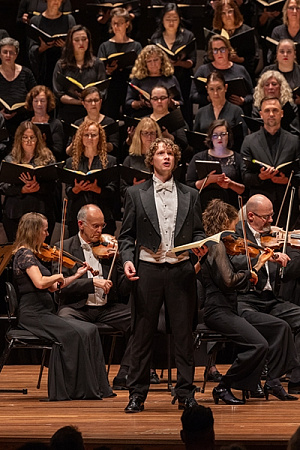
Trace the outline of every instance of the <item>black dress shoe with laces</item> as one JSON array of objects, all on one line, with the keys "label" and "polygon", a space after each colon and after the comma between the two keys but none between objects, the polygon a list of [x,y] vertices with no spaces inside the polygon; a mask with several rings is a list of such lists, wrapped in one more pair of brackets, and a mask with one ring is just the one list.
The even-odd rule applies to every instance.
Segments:
[{"label": "black dress shoe with laces", "polygon": [[204,376],[207,380],[208,381],[219,383],[220,383],[221,379],[222,379],[222,375],[217,369],[213,371],[212,372],[209,368],[208,372],[206,367],[204,374]]},{"label": "black dress shoe with laces", "polygon": [[265,396],[263,389],[260,383],[258,384],[256,389],[252,391],[251,389],[250,391],[250,397],[253,398],[264,398]]},{"label": "black dress shoe with laces", "polygon": [[198,405],[198,403],[194,397],[187,397],[186,399],[182,401],[178,399],[178,409],[180,410],[184,410],[192,407]]},{"label": "black dress shoe with laces", "polygon": [[225,403],[231,405],[235,406],[236,405],[240,405],[245,404],[245,399],[242,400],[235,397],[232,393],[230,389],[225,387],[215,387],[212,392],[215,404],[218,404],[220,399]]},{"label": "black dress shoe with laces", "polygon": [[271,394],[278,398],[279,400],[284,401],[289,401],[298,400],[298,397],[296,397],[287,393],[281,384],[271,386],[266,382],[264,386],[264,391],[266,399],[267,401],[270,393]]},{"label": "black dress shoe with laces", "polygon": [[135,413],[142,412],[144,409],[144,400],[135,395],[131,397],[128,404],[124,410],[127,413]]}]

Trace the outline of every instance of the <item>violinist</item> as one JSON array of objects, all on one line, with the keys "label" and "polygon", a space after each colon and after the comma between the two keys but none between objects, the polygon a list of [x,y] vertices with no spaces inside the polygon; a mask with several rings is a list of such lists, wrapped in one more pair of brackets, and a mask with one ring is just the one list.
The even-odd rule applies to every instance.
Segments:
[{"label": "violinist", "polygon": [[[256,286],[258,278],[264,264],[272,256],[272,251],[268,250],[259,256],[252,270],[234,270],[227,255],[224,243],[220,240],[220,243],[211,247],[206,260],[200,272],[205,291],[204,314],[204,322],[211,328],[221,333],[238,345],[238,355],[230,368],[213,391],[213,397],[216,404],[221,400],[228,405],[237,405],[245,403],[245,399],[239,399],[232,394],[231,388],[239,390],[250,390],[250,395],[258,398],[257,389],[266,357],[270,363],[266,387],[276,387],[283,397],[276,396],[282,400],[297,400],[297,397],[290,396],[284,390],[280,383],[279,378],[287,370],[298,364],[291,331],[284,321],[274,318],[267,324],[263,323],[264,314],[258,313],[261,323],[251,325],[243,318],[238,316],[237,309],[237,291],[248,291]],[[203,225],[207,235],[212,235],[226,229],[234,230],[238,220],[237,210],[232,206],[218,199],[213,199],[208,206],[203,214]],[[288,346],[292,347],[290,352]]]},{"label": "violinist", "polygon": [[[290,354],[294,352],[294,346],[295,344],[298,361],[300,361],[300,307],[288,301],[283,301],[278,294],[279,272],[280,267],[285,267],[283,281],[290,276],[289,272],[293,269],[293,265],[290,260],[289,256],[280,252],[276,253],[277,259],[271,258],[266,265],[258,274],[258,281],[254,290],[250,288],[238,293],[238,314],[256,327],[258,323],[263,323],[263,327],[268,327],[273,321],[274,317],[278,318],[288,323],[294,334],[294,339],[295,343],[290,344],[287,350],[285,359],[290,358]],[[247,239],[255,243],[260,245],[262,235],[269,232],[273,219],[274,212],[272,202],[262,194],[258,194],[251,197],[246,204],[246,221],[245,226]],[[300,370],[299,365],[292,370],[288,388],[289,394],[300,394]],[[246,265],[246,259],[244,255],[232,256],[231,261],[236,271],[245,269]],[[267,391],[282,400],[286,400],[284,392],[281,389],[267,385]],[[241,221],[236,228],[237,234],[243,237],[242,224]],[[283,343],[282,339],[278,336],[276,346],[281,347]]]},{"label": "violinist", "polygon": [[50,294],[58,289],[58,283],[62,292],[87,272],[88,265],[75,269],[69,277],[57,272],[52,275],[36,256],[48,234],[48,223],[45,216],[36,212],[31,212],[22,216],[19,223],[13,251],[14,255],[13,268],[14,280],[19,296],[19,325],[42,339],[47,339],[54,342],[52,349],[49,363],[48,382],[48,395],[50,401],[78,400],[82,399],[99,400],[103,397],[109,397],[113,395],[112,391],[108,383],[105,367],[105,363],[99,334],[96,325],[80,322],[70,322],[56,315],[53,300]]},{"label": "violinist", "polygon": [[[99,207],[93,204],[89,204],[82,207],[77,214],[79,233],[63,242],[63,250],[77,258],[88,263],[99,274],[95,276],[89,271],[67,288],[60,291],[57,295],[59,306],[58,315],[67,320],[77,319],[81,321],[93,323],[105,323],[129,335],[131,318],[130,308],[125,304],[128,300],[130,285],[123,273],[123,269],[118,257],[113,267],[110,279],[108,277],[113,257],[118,243],[111,236],[113,245],[107,249],[107,245],[99,246],[93,248],[93,244],[101,244],[102,232],[105,227],[104,216]],[[120,371],[115,378],[113,384],[114,389],[126,388],[126,377],[129,367],[130,348],[128,344],[121,363]],[[71,268],[63,267],[62,271],[64,276],[71,276],[77,271],[76,267]],[[53,273],[57,273],[58,262],[53,262]],[[103,257],[99,259],[95,254],[102,253]],[[60,243],[55,245],[60,249]],[[103,255],[102,248],[107,253]]]}]

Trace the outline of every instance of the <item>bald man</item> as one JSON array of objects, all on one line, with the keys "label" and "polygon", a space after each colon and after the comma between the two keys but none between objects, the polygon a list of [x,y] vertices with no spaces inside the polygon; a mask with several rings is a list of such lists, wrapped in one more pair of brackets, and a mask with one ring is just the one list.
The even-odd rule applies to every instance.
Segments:
[{"label": "bald man", "polygon": [[[295,343],[297,355],[300,362],[300,307],[290,302],[282,300],[278,293],[278,283],[281,282],[279,274],[280,267],[284,267],[284,279],[287,279],[295,273],[294,263],[287,254],[276,252],[274,257],[258,272],[258,282],[254,288],[249,291],[238,294],[238,313],[257,328],[259,324],[264,327],[269,325],[272,320],[270,316],[274,316],[287,322],[295,335]],[[272,202],[265,196],[260,194],[256,194],[249,199],[246,205],[246,235],[247,239],[260,245],[261,243],[261,235],[270,232],[274,214]],[[289,393],[300,394],[300,370],[298,366],[292,371],[292,375],[288,387]],[[232,263],[236,270],[243,270],[247,268],[247,260],[245,255],[238,255],[231,258]],[[240,222],[236,228],[238,235],[243,236],[242,222]],[[252,264],[254,267],[256,260],[252,259]],[[281,345],[280,341],[275,345]]]}]

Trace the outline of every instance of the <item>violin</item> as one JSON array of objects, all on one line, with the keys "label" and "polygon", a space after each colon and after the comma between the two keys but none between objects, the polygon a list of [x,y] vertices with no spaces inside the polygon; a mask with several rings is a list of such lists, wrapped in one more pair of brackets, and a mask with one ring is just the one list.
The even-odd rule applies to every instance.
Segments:
[{"label": "violin", "polygon": [[[73,268],[76,263],[83,265],[85,263],[78,258],[65,251],[61,252],[61,250],[55,247],[51,247],[49,244],[43,243],[39,251],[35,252],[36,256],[41,260],[45,262],[59,261],[62,256],[62,265],[67,268]],[[100,273],[92,269],[89,269],[94,277]]]},{"label": "violin", "polygon": [[118,244],[117,240],[114,236],[107,234],[102,234],[99,241],[95,243],[90,244],[92,248],[93,255],[97,258],[108,258],[113,257],[116,252],[117,254],[118,248]]},{"label": "violin", "polygon": [[[237,255],[240,254],[246,254],[245,243],[244,239],[241,237],[236,237],[233,235],[230,235],[223,237],[222,240],[225,246],[227,254],[231,256]],[[247,243],[249,251],[249,256],[252,258],[258,257],[260,253],[260,251],[265,251],[265,248],[258,245],[248,240],[247,239]]]},{"label": "violin", "polygon": [[[286,232],[281,228],[276,227],[272,227],[272,233],[264,236],[263,234],[261,237],[261,243],[263,247],[268,247],[274,250],[276,249],[280,249],[283,247],[286,236]],[[294,230],[288,232],[288,239],[287,244],[293,248],[300,248],[300,230]]]}]

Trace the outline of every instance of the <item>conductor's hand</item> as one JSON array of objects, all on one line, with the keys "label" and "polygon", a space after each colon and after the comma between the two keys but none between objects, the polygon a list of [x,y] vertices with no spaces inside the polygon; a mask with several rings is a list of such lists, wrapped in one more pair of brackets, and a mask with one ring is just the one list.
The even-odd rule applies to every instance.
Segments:
[{"label": "conductor's hand", "polygon": [[100,279],[98,278],[93,278],[93,280],[94,286],[99,288],[103,289],[104,293],[107,294],[108,294],[113,284],[111,280]]},{"label": "conductor's hand", "polygon": [[137,277],[136,274],[136,270],[133,263],[131,261],[127,261],[124,266],[124,272],[127,278],[131,281],[135,281],[139,279],[138,275]]}]

